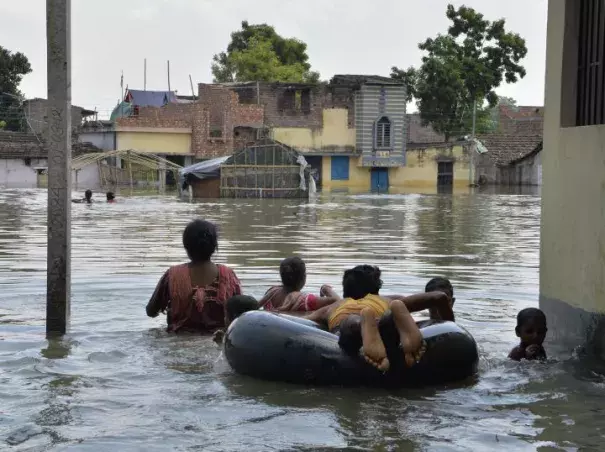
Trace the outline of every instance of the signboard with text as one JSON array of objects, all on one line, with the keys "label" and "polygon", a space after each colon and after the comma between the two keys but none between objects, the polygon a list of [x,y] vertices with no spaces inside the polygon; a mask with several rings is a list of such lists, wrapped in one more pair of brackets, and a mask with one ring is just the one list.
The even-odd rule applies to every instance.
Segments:
[{"label": "signboard with text", "polygon": [[405,165],[405,161],[403,157],[399,156],[396,157],[394,156],[383,158],[385,157],[371,156],[362,156],[361,166],[366,167],[399,167]]}]

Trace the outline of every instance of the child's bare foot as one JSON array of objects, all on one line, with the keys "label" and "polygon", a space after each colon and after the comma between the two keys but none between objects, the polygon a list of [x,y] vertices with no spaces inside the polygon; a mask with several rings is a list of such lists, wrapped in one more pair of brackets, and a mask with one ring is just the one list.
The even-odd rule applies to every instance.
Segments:
[{"label": "child's bare foot", "polygon": [[366,308],[361,311],[361,330],[363,349],[363,354],[366,361],[381,371],[385,372],[389,369],[390,364],[387,358],[386,350],[381,338],[375,316],[371,309]]},{"label": "child's bare foot", "polygon": [[420,360],[425,351],[425,347],[423,339],[419,329],[404,303],[399,300],[393,300],[390,305],[391,310],[395,324],[400,336],[401,344],[405,357],[406,366],[410,367]]}]

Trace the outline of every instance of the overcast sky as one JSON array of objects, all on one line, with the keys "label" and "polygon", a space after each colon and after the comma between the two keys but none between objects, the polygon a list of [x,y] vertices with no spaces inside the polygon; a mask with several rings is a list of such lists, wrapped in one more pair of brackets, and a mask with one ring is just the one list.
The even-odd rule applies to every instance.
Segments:
[{"label": "overcast sky", "polygon": [[[120,96],[120,73],[124,70],[125,86],[143,89],[143,60],[147,57],[147,89],[167,90],[166,60],[170,60],[171,74],[171,87],[181,94],[190,94],[189,73],[195,82],[211,82],[210,62],[213,55],[225,49],[231,32],[239,27],[242,19],[254,23],[266,22],[276,27],[278,33],[306,41],[312,67],[321,73],[322,79],[328,79],[336,73],[389,75],[391,65],[406,67],[420,63],[421,52],[416,48],[419,41],[447,30],[446,7],[449,2],[475,7],[489,19],[507,18],[507,28],[521,34],[527,40],[528,56],[524,62],[527,72],[526,78],[516,84],[500,87],[499,94],[516,98],[521,105],[543,105],[547,0],[468,0],[464,1],[432,0],[383,0],[379,2],[352,0],[72,0],[72,100],[74,104],[103,111],[111,111]],[[0,44],[10,50],[23,52],[31,61],[33,72],[24,78],[21,88],[27,97],[46,97],[45,0],[0,0]]]}]

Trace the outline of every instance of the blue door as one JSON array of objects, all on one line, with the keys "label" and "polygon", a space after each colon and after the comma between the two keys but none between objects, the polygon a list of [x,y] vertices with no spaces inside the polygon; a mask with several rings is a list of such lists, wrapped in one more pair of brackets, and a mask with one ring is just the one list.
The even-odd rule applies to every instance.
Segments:
[{"label": "blue door", "polygon": [[388,191],[389,184],[388,177],[388,168],[372,168],[371,173],[371,191],[382,192]]}]

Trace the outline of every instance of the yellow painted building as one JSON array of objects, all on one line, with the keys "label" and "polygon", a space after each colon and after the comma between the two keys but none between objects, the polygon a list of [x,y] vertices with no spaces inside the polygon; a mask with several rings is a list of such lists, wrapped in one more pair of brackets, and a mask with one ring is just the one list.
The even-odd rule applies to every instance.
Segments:
[{"label": "yellow painted building", "polygon": [[191,155],[191,129],[187,128],[172,128],[174,129],[160,128],[126,127],[116,127],[116,146],[117,150],[134,150],[138,152],[146,152],[154,154],[169,155]]},{"label": "yellow painted building", "polygon": [[[276,128],[272,130],[273,138],[300,151],[307,157],[321,156],[321,179],[322,189],[328,191],[332,189],[349,189],[353,191],[366,192],[374,188],[372,173],[377,170],[361,165],[361,157],[355,152],[356,130],[348,127],[348,109],[324,109],[323,114],[323,130],[314,130],[307,128]],[[461,146],[448,147],[409,148],[406,153],[406,165],[401,167],[384,168],[383,172],[389,191],[396,192],[400,191],[430,193],[436,193],[440,173],[445,177],[451,177],[453,189],[467,189],[469,182],[469,163],[468,152]]]},{"label": "yellow painted building", "polygon": [[310,154],[315,153],[319,150],[326,152],[330,151],[334,152],[338,151],[351,153],[355,150],[356,139],[355,128],[348,128],[348,109],[324,109],[323,114],[323,129],[314,131],[310,128],[273,128],[272,133],[274,139],[295,148],[305,154]]}]

